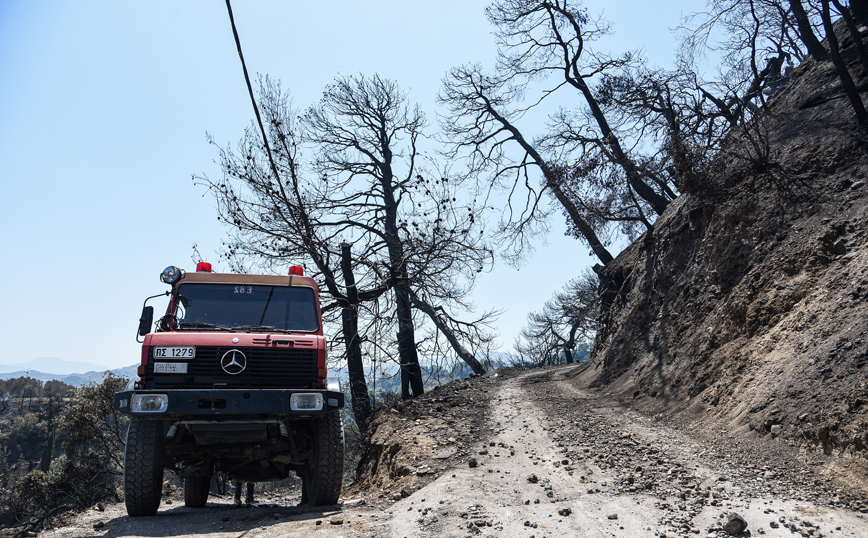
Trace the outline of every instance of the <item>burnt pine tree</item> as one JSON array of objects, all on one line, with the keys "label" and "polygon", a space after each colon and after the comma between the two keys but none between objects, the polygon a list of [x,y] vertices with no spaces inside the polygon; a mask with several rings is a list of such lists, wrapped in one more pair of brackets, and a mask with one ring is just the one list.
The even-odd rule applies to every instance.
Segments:
[{"label": "burnt pine tree", "polygon": [[[521,253],[540,228],[545,229],[548,212],[544,210],[542,196],[548,191],[561,206],[574,235],[584,240],[604,265],[613,259],[600,236],[604,229],[606,221],[599,218],[600,213],[609,209],[587,203],[588,199],[575,196],[564,180],[570,170],[562,162],[544,157],[536,144],[521,131],[516,121],[523,113],[514,108],[516,96],[510,89],[506,81],[485,73],[479,65],[455,67],[444,81],[439,97],[440,103],[448,106],[449,113],[442,121],[444,136],[451,145],[450,158],[465,155],[469,174],[478,177],[488,177],[490,182],[483,190],[504,189],[510,193],[507,213],[501,226],[501,233],[513,246],[514,258],[520,257]],[[542,175],[542,185],[537,188],[531,176],[534,170]],[[521,202],[512,199],[523,185],[526,189]]]},{"label": "burnt pine tree", "polygon": [[[250,251],[258,259],[273,262],[281,257],[268,257],[266,253],[305,254],[310,257],[326,281],[327,288],[337,300],[344,323],[347,361],[355,416],[360,430],[366,431],[371,412],[361,355],[356,353],[358,340],[358,304],[363,294],[358,293],[352,268],[341,264],[348,293],[340,294],[328,257],[329,252],[324,243],[318,242],[304,196],[301,192],[296,159],[297,147],[292,120],[286,116],[290,109],[287,99],[281,95],[279,86],[260,81],[261,94],[272,97],[268,103],[269,132],[264,127],[248,73],[230,2],[226,0],[226,5],[258,131],[253,131],[261,136],[258,143],[250,128],[246,130],[244,143],[239,147],[247,158],[246,165],[254,163],[253,147],[264,151],[271,173],[264,175],[245,165],[233,167],[235,171],[244,170],[240,186],[253,192],[253,197],[248,199],[236,197],[231,181],[234,176],[231,169],[233,162],[231,151],[221,149],[221,160],[224,170],[223,182],[216,184],[205,178],[200,178],[214,193],[219,205],[241,235],[252,236],[255,242],[251,250],[246,243],[236,242],[235,249],[228,247],[230,262],[239,260],[233,256],[236,251]],[[288,164],[288,180],[283,179],[271,147],[278,144],[284,158],[283,164]],[[281,233],[294,228],[300,241],[288,241],[293,248],[288,248],[280,241]],[[276,200],[284,205],[275,212],[279,215],[284,208],[283,219],[275,220],[269,203]],[[388,288],[381,285],[371,293],[376,297]],[[280,222],[276,231],[260,224]],[[342,243],[342,260],[349,257],[349,252]],[[256,186],[265,187],[263,192],[257,190]],[[265,247],[265,253],[258,248]]]},{"label": "burnt pine tree", "polygon": [[[319,104],[308,109],[301,119],[306,140],[317,148],[314,170],[335,192],[324,208],[344,234],[364,243],[369,267],[382,267],[392,293],[397,346],[401,369],[403,397],[417,396],[424,392],[417,348],[413,305],[420,305],[420,296],[430,308],[462,301],[468,290],[450,285],[459,274],[472,283],[472,276],[490,264],[491,252],[485,245],[472,207],[458,201],[447,177],[425,170],[419,146],[427,122],[419,106],[411,106],[395,82],[376,76],[339,78],[327,88]],[[462,355],[476,372],[482,368],[471,355]]]},{"label": "burnt pine tree", "polygon": [[523,356],[531,358],[541,365],[547,363],[554,363],[562,351],[567,363],[572,363],[574,351],[579,344],[592,342],[597,330],[600,303],[598,290],[599,284],[597,276],[587,269],[581,276],[572,280],[550,300],[545,303],[542,311],[531,313],[528,317],[528,325],[521,331],[521,338],[516,344],[516,350]]},{"label": "burnt pine tree", "polygon": [[[341,79],[328,89],[322,103],[303,117],[306,140],[302,140],[296,114],[280,85],[266,78],[260,83],[260,102],[265,128],[249,127],[237,148],[219,148],[223,179],[193,178],[210,188],[217,202],[219,218],[230,226],[231,234],[224,253],[233,267],[242,271],[246,262],[277,270],[306,258],[314,264],[314,275],[334,301],[323,309],[328,318],[339,312],[345,350],[356,418],[363,427],[370,412],[362,362],[363,346],[370,345],[389,350],[388,342],[368,342],[367,334],[384,334],[383,326],[399,326],[399,353],[406,397],[421,389],[421,374],[413,340],[412,311],[399,306],[394,288],[413,289],[436,308],[461,303],[469,288],[454,286],[455,277],[463,272],[465,286],[472,286],[473,276],[490,262],[491,252],[484,247],[475,208],[462,205],[445,179],[422,177],[414,145],[423,122],[406,119],[411,112],[393,82],[360,78]],[[453,323],[453,333],[466,340],[468,332]],[[265,131],[273,165],[260,133]],[[305,159],[301,148],[305,148],[316,158]],[[382,122],[374,129],[372,119]]]},{"label": "burnt pine tree", "polygon": [[632,57],[613,58],[591,51],[588,47],[593,40],[610,31],[606,24],[591,17],[578,2],[567,0],[497,0],[487,10],[489,20],[495,25],[500,51],[498,70],[501,76],[519,85],[525,85],[531,80],[548,79],[550,75],[560,82],[549,89],[541,98],[562,86],[578,93],[588,111],[574,115],[575,132],[583,131],[587,151],[595,151],[601,159],[599,165],[612,167],[627,183],[632,191],[659,215],[663,212],[672,196],[666,185],[658,183],[656,178],[648,175],[630,152],[600,106],[592,82],[595,76],[630,62]]},{"label": "burnt pine tree", "polygon": [[[642,155],[637,148],[645,147],[627,131],[633,124],[633,118],[613,123],[600,99],[598,86],[603,76],[640,63],[634,54],[611,57],[588,48],[593,41],[610,30],[606,24],[591,17],[578,3],[565,0],[497,0],[486,10],[500,47],[497,68],[490,75],[476,64],[453,69],[444,82],[439,101],[450,108],[443,122],[444,136],[451,144],[451,156],[464,155],[472,172],[495,188],[502,188],[511,195],[502,229],[518,257],[529,236],[546,227],[548,212],[541,195],[548,193],[554,200],[554,207],[564,213],[572,235],[585,241],[604,266],[613,258],[606,246],[618,230],[629,238],[646,229],[676,195],[675,181],[655,157],[660,145],[650,148],[650,155]],[[551,129],[534,139],[522,131],[519,122],[555,94],[575,95],[581,104],[573,110],[561,110],[550,118]]]},{"label": "burnt pine tree", "polygon": [[[370,88],[364,80],[340,79],[326,90],[319,105],[310,108],[302,119],[306,138],[318,147],[315,170],[325,181],[338,184],[339,199],[331,200],[330,211],[341,216],[341,220],[351,231],[363,231],[381,238],[385,250],[396,309],[397,339],[403,397],[418,396],[424,392],[422,374],[416,347],[405,250],[399,234],[398,211],[403,182],[412,181],[416,155],[415,142],[424,125],[424,120],[418,108],[411,112],[392,91],[378,79]],[[393,141],[397,143],[405,136],[411,145],[407,153],[409,170],[400,178],[396,173],[396,157]]]}]

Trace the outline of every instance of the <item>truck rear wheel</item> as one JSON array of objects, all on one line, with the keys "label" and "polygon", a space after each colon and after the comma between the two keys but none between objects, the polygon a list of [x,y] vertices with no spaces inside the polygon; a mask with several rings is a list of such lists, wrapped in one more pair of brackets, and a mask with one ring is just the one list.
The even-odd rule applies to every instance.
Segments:
[{"label": "truck rear wheel", "polygon": [[124,499],[128,514],[132,517],[156,515],[161,500],[163,475],[163,468],[160,460],[162,449],[162,427],[160,422],[133,417],[130,422],[126,440],[124,458]]},{"label": "truck rear wheel", "polygon": [[340,495],[342,484],[344,457],[344,435],[342,422],[339,411],[332,411],[318,419],[314,428],[314,437],[313,458],[305,468],[303,476],[303,500],[314,506],[336,504]]},{"label": "truck rear wheel", "polygon": [[206,505],[209,494],[211,476],[201,477],[184,477],[184,501],[186,507],[195,508],[201,508]]}]

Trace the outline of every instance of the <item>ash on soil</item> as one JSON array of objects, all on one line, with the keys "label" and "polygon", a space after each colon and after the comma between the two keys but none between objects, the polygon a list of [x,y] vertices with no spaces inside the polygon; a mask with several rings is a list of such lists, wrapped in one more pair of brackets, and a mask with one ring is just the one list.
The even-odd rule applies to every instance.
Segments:
[{"label": "ash on soil", "polygon": [[505,375],[514,375],[510,371],[496,370],[481,377],[477,376],[455,381],[436,387],[417,398],[397,403],[378,412],[363,443],[364,455],[359,465],[357,479],[345,492],[345,497],[362,496],[387,502],[401,499],[424,486],[452,467],[467,463],[474,445],[492,437],[492,428],[489,422],[491,399]]}]

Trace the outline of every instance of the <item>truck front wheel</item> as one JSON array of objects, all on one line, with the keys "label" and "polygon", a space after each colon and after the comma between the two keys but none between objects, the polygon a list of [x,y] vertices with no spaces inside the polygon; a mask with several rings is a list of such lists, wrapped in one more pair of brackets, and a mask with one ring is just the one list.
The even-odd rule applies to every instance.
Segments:
[{"label": "truck front wheel", "polygon": [[202,477],[194,476],[194,477],[184,477],[184,499],[186,507],[195,508],[201,508],[205,506],[208,500],[211,476]]},{"label": "truck front wheel", "polygon": [[159,421],[149,420],[133,417],[130,422],[126,440],[124,459],[124,499],[128,514],[132,517],[156,515],[161,500],[163,475],[161,458],[162,448],[162,427]]},{"label": "truck front wheel", "polygon": [[336,504],[340,495],[342,484],[344,456],[344,435],[342,422],[339,411],[333,411],[324,415],[317,420],[314,428],[313,459],[306,465],[303,476],[303,500],[314,506]]}]

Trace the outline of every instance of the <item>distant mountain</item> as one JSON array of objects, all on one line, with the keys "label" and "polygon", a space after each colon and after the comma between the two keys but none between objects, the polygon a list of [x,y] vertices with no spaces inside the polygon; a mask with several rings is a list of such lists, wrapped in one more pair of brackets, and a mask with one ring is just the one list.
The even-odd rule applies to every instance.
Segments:
[{"label": "distant mountain", "polygon": [[0,374],[29,370],[43,372],[51,372],[56,375],[69,375],[82,372],[101,371],[107,369],[99,365],[92,363],[68,361],[55,357],[40,357],[28,362],[0,365]]},{"label": "distant mountain", "polygon": [[[0,379],[8,379],[20,377],[28,375],[32,378],[45,382],[51,380],[57,380],[75,386],[80,386],[92,382],[98,382],[102,380],[106,369],[88,371],[84,373],[60,374],[47,373],[31,369],[29,370],[20,370],[12,372],[0,373]],[[129,366],[110,370],[112,374],[128,379],[136,375],[137,365]]]}]

